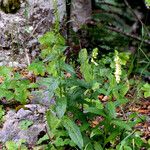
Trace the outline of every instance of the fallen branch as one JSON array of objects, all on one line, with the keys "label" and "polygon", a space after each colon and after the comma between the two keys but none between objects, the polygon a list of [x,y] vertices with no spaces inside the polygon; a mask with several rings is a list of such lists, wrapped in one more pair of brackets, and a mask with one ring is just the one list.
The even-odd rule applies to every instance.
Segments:
[{"label": "fallen branch", "polygon": [[125,32],[120,30],[120,29],[115,28],[111,27],[105,27],[110,30],[121,34],[128,37],[132,38],[136,40],[144,43],[150,45],[150,41],[148,40],[143,39],[135,35],[128,33]]}]

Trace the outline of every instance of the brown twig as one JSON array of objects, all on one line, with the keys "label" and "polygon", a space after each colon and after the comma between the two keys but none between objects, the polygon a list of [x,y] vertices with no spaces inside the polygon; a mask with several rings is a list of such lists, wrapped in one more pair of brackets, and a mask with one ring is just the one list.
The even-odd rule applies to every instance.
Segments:
[{"label": "brown twig", "polygon": [[127,1],[128,0],[124,0],[125,5],[129,8],[138,21],[140,22],[143,27],[145,27],[145,29],[148,34],[149,32],[147,28],[146,29],[145,25],[135,12],[132,8]]},{"label": "brown twig", "polygon": [[52,139],[50,135],[46,126],[45,125],[45,129],[47,134],[50,141],[52,141]]},{"label": "brown twig", "polygon": [[150,45],[150,41],[149,40],[145,40],[135,35],[128,33],[125,32],[120,30],[120,29],[115,28],[111,27],[105,27],[110,30],[121,34],[128,37],[132,38],[136,40],[144,43]]}]

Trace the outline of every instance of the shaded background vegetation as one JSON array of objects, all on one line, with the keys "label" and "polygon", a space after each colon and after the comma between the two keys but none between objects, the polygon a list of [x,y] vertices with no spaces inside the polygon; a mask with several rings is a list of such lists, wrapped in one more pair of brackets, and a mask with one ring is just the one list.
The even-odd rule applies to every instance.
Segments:
[{"label": "shaded background vegetation", "polygon": [[[89,52],[96,47],[99,49],[99,57],[104,54],[114,51],[115,49],[119,51],[130,51],[134,54],[131,62],[133,66],[130,68],[132,73],[135,72],[139,74],[143,75],[147,77],[150,75],[149,72],[150,59],[149,61],[150,54],[149,50],[150,42],[150,34],[149,30],[150,26],[150,10],[146,5],[145,1],[141,0],[132,1],[128,0],[96,0],[92,2],[92,21],[90,21],[75,33],[68,26],[69,32],[71,39],[71,43],[69,40],[69,43],[72,48],[71,54],[76,55],[81,47],[85,47],[88,48]],[[70,15],[69,1],[66,9]],[[69,19],[69,14],[68,17]]]}]

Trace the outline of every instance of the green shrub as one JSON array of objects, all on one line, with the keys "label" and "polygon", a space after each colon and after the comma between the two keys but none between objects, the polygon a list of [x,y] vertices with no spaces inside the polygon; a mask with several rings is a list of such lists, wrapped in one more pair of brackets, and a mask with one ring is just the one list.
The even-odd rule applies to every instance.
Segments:
[{"label": "green shrub", "polygon": [[[64,52],[66,48],[65,41],[61,35],[52,31],[47,33],[42,37],[39,40],[43,48],[40,56],[43,60],[42,62],[45,69],[45,74],[47,75],[41,83],[46,86],[52,98],[55,98],[55,104],[51,105],[46,115],[49,130],[46,136],[42,139],[40,139],[40,144],[44,139],[50,140],[48,147],[52,149],[63,149],[69,146],[75,149],[77,148],[86,150],[114,149],[120,150],[125,149],[139,149],[143,146],[147,146],[141,138],[139,134],[134,130],[134,126],[143,120],[137,119],[132,119],[118,118],[116,110],[118,108],[122,109],[123,105],[129,101],[125,96],[129,89],[129,82],[127,77],[126,64],[130,57],[130,53],[118,53],[116,50],[115,54],[111,53],[107,56],[103,56],[100,60],[97,60],[97,49],[94,49],[90,57],[85,49],[80,50],[78,61],[80,65],[80,80],[74,67],[65,63],[65,57]],[[104,95],[108,99],[104,102],[103,102],[97,98],[101,95]],[[37,70],[38,65],[34,65],[33,70]],[[116,74],[119,76],[120,80],[116,80]],[[119,65],[119,74],[116,73]],[[97,118],[102,118],[99,120],[95,119]],[[53,85],[51,81],[51,80],[53,80]]]}]

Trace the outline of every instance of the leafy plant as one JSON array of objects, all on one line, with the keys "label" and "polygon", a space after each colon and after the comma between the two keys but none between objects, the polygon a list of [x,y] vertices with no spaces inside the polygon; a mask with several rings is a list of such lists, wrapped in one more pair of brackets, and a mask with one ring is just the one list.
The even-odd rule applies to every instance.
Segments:
[{"label": "leafy plant", "polygon": [[3,67],[0,67],[1,72],[0,75],[3,79],[4,78],[1,84],[0,85],[0,99],[4,98],[9,101],[11,100],[15,100],[23,104],[27,103],[27,98],[29,97],[30,93],[29,89],[36,87],[37,86],[33,83],[29,83],[31,82],[27,79],[25,79],[18,73],[13,73],[11,68],[8,67],[8,68],[4,66],[5,67],[1,66]]},{"label": "leafy plant", "polygon": [[[82,49],[79,54],[79,59],[78,59],[80,70],[80,80],[78,77],[73,66],[66,64],[64,52],[66,48],[64,38],[57,32],[52,31],[47,33],[42,37],[39,40],[41,44],[41,52],[40,59],[42,59],[42,67],[46,68],[43,74],[47,75],[42,77],[40,82],[44,85],[43,91],[46,90],[50,93],[50,98],[55,98],[55,103],[52,104],[46,114],[47,121],[49,129],[47,135],[40,142],[43,140],[50,140],[48,146],[52,149],[62,149],[68,147],[83,149],[91,149],[95,150],[102,149],[115,149],[119,150],[124,149],[132,149],[133,145],[133,138],[134,140],[134,149],[144,146],[144,143],[141,138],[136,136],[137,134],[136,130],[131,132],[135,125],[142,120],[138,120],[133,121],[129,119],[117,118],[116,108],[122,108],[122,106],[128,102],[127,98],[125,96],[129,89],[129,84],[126,65],[130,57],[130,54],[125,52],[121,53],[116,52],[115,54],[111,53],[107,56],[103,56],[100,60],[97,59],[98,49],[94,49],[90,56],[88,54],[86,49]],[[115,58],[117,54],[121,67],[120,82],[117,82],[115,75],[116,66]],[[102,95],[108,98],[104,104],[102,99],[97,99]],[[39,67],[31,64],[33,70]],[[95,119],[97,118],[102,118],[99,120]],[[138,144],[140,140],[141,144]]]},{"label": "leafy plant", "polygon": [[20,149],[23,150],[27,150],[27,147],[24,145],[25,141],[23,140],[21,140],[17,142],[11,141],[7,141],[5,145],[8,150],[16,150]]},{"label": "leafy plant", "polygon": [[147,83],[143,85],[142,89],[144,92],[144,96],[145,98],[150,97],[150,84]]},{"label": "leafy plant", "polygon": [[[129,62],[131,54],[127,52],[118,52],[116,49],[123,51],[128,48],[130,42],[132,46],[136,43],[141,40],[140,38],[129,34],[133,32],[131,26],[136,22],[134,14],[120,2],[113,0],[104,3],[100,0],[98,6],[101,10],[101,12],[93,15],[95,21],[100,22],[102,24],[97,24],[94,29],[88,28],[89,35],[91,39],[92,47],[94,46],[99,47],[92,50],[90,55],[87,49],[81,49],[79,53],[78,60],[69,64],[66,63],[65,49],[67,48],[66,41],[59,32],[59,19],[57,7],[57,1],[53,0],[56,21],[54,30],[48,32],[39,38],[41,52],[38,59],[34,60],[28,67],[28,70],[36,76],[40,76],[36,83],[37,84],[31,83],[29,79],[23,78],[19,73],[14,73],[12,68],[8,67],[0,67],[0,76],[1,80],[0,87],[0,99],[5,99],[9,101],[15,100],[23,104],[26,104],[32,88],[37,88],[34,92],[39,98],[43,97],[45,92],[48,92],[49,101],[54,99],[46,113],[46,117],[48,128],[47,134],[38,140],[37,144],[41,146],[46,141],[48,144],[43,145],[43,149],[59,150],[68,149],[97,150],[116,150],[131,149],[136,150],[149,147],[149,141],[147,142],[141,139],[139,132],[134,129],[135,125],[143,121],[138,115],[134,114],[127,116],[124,113],[123,107],[130,101],[125,97],[130,87],[130,82],[128,77],[133,70],[135,61]],[[6,145],[7,150],[26,149],[24,145],[24,141],[15,142],[7,140]],[[20,124],[21,129],[25,130],[33,124],[33,122],[29,120],[23,120]],[[149,84],[145,84],[140,90],[144,90],[144,96],[149,97],[150,95]],[[147,56],[140,46],[139,49],[148,61],[139,61],[138,64],[146,63],[146,69],[150,65],[149,60]],[[143,26],[142,33],[142,37],[141,45],[148,38],[145,34],[145,29]],[[115,51],[106,55],[98,55],[98,53],[102,54],[102,50]],[[137,67],[135,72],[141,72],[141,74],[149,74],[142,69]],[[0,105],[0,120],[5,113]],[[137,39],[137,42],[132,42],[128,37]],[[122,117],[118,117],[118,109],[123,115]],[[149,6],[149,0],[145,1]],[[123,13],[125,9],[127,13]],[[100,34],[102,38],[98,38]],[[110,13],[110,9],[113,11]]]}]

